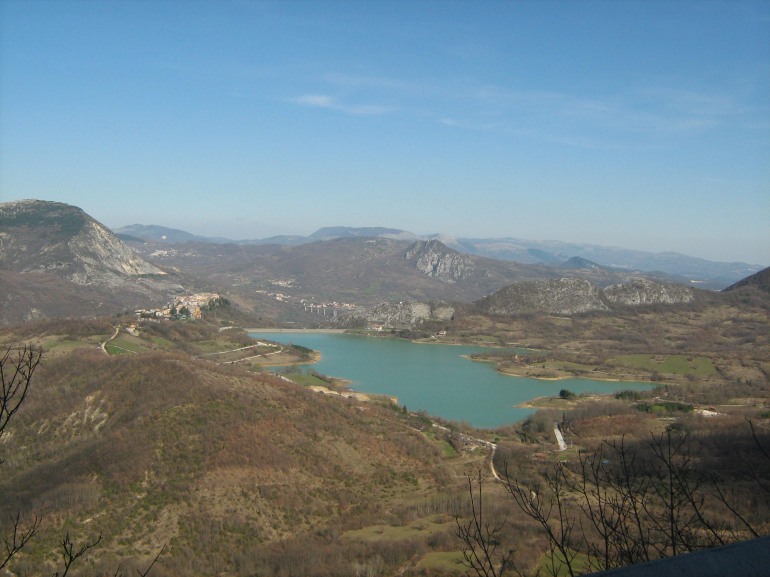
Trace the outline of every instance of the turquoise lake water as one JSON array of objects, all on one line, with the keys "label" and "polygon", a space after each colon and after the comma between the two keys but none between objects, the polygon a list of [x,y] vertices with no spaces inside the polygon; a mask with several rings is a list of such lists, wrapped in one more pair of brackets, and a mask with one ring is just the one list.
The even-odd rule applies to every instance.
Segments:
[{"label": "turquoise lake water", "polygon": [[412,411],[424,410],[430,414],[457,421],[465,421],[478,428],[493,428],[523,419],[534,411],[514,406],[536,397],[557,395],[562,388],[578,393],[596,392],[609,393],[627,389],[645,389],[651,387],[649,383],[595,381],[587,379],[571,379],[548,381],[502,375],[496,371],[494,364],[477,362],[463,357],[484,349],[478,347],[412,343],[404,340],[357,336],[334,333],[278,333],[260,332],[251,334],[256,337],[287,344],[292,343],[313,349],[321,353],[321,361],[307,366],[323,374],[352,381],[350,387],[356,391],[397,396],[399,404]]}]

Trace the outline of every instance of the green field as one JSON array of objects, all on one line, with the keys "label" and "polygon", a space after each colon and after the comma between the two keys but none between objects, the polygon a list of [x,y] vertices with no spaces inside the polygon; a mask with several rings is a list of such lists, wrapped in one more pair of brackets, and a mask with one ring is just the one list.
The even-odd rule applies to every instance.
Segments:
[{"label": "green field", "polygon": [[312,374],[307,374],[298,372],[296,373],[287,374],[286,377],[298,384],[305,386],[317,386],[330,387],[330,384],[326,381]]},{"label": "green field", "polygon": [[464,560],[461,552],[456,552],[433,552],[425,554],[418,563],[418,567],[430,570],[439,571],[443,573],[449,573],[466,574],[467,568],[460,563]]},{"label": "green field", "polygon": [[716,374],[716,369],[711,359],[704,357],[695,357],[683,355],[667,355],[633,354],[631,355],[621,355],[614,357],[607,362],[610,364],[668,374],[681,375],[693,375],[699,377],[706,377]]},{"label": "green field", "polygon": [[133,337],[118,337],[108,342],[105,347],[108,353],[114,355],[121,354],[145,352],[148,350],[147,346],[137,339]]},{"label": "green field", "polygon": [[415,538],[417,537],[424,538],[433,534],[442,532],[446,530],[450,527],[454,527],[454,521],[444,515],[439,515],[434,517],[420,519],[405,526],[374,525],[355,530],[348,531],[344,533],[344,537],[350,539],[366,541],[396,541]]}]

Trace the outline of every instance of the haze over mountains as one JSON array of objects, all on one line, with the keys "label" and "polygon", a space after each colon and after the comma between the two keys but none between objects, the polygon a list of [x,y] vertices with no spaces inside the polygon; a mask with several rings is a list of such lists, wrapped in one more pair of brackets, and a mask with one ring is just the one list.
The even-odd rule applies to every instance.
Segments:
[{"label": "haze over mountains", "polygon": [[704,288],[720,289],[761,269],[760,265],[753,263],[711,261],[674,252],[657,253],[606,246],[565,242],[553,240],[537,241],[514,238],[457,238],[439,234],[421,236],[404,230],[378,227],[324,227],[308,236],[276,236],[262,239],[240,240],[200,236],[181,230],[155,225],[134,224],[116,229],[114,233],[123,238],[130,237],[172,243],[199,242],[251,245],[274,244],[285,246],[294,246],[318,241],[345,238],[373,237],[412,241],[435,239],[458,252],[527,264],[561,265],[573,258],[580,258],[609,268],[632,271],[659,272],[678,277],[682,280],[695,282]]},{"label": "haze over mountains", "polygon": [[[368,321],[377,320],[361,308],[375,308],[384,303],[413,302],[472,303],[505,289],[519,295],[527,293],[512,310],[526,311],[539,302],[544,311],[606,310],[616,303],[689,302],[692,287],[723,288],[760,269],[746,263],[714,263],[671,253],[659,255],[599,247],[583,247],[561,243],[537,243],[507,239],[486,240],[423,238],[398,229],[333,227],[321,229],[309,237],[235,242],[197,237],[183,231],[157,226],[134,225],[117,230],[120,238],[75,206],[52,202],[32,200],[0,204],[0,274],[4,289],[0,312],[0,322],[9,323],[53,316],[110,314],[165,304],[172,295],[187,291],[218,291],[260,318],[305,323],[324,320],[307,316],[330,303],[348,318],[351,310]],[[554,300],[553,293],[568,290],[555,282],[566,277],[591,284],[586,294],[604,290],[598,299]],[[627,263],[661,264],[656,272],[632,267]],[[606,259],[600,262],[565,251],[570,249]],[[388,318],[404,318],[404,311],[386,309]],[[676,283],[688,287],[686,291],[672,288]],[[504,254],[507,258],[491,258],[489,254]],[[641,276],[647,284],[639,289]]]}]

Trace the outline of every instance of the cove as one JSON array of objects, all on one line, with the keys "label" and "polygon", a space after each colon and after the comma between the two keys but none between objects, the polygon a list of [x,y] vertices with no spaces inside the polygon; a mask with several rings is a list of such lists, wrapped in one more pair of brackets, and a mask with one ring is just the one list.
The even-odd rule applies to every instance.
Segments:
[{"label": "cove", "polygon": [[467,422],[476,428],[493,428],[513,423],[526,417],[535,411],[514,406],[537,397],[557,395],[562,388],[579,394],[592,392],[607,394],[628,389],[641,390],[650,388],[650,383],[597,381],[586,379],[569,379],[546,381],[500,374],[491,363],[476,362],[463,357],[485,349],[480,347],[413,343],[406,340],[327,333],[288,333],[259,331],[252,336],[286,344],[300,345],[321,352],[321,359],[312,368],[323,374],[351,381],[350,388],[362,392],[397,396],[399,404],[413,411],[422,411],[451,420]]}]

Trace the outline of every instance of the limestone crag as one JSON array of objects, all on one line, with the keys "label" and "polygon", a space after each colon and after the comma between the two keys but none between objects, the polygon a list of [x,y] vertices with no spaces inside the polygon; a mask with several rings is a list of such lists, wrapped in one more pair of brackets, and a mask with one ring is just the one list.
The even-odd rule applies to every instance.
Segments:
[{"label": "limestone crag", "polygon": [[445,303],[409,302],[401,302],[397,303],[384,303],[358,314],[359,318],[363,318],[368,324],[378,324],[383,326],[395,328],[414,327],[426,321],[451,321],[455,312],[453,307]]},{"label": "limestone crag", "polygon": [[71,280],[79,284],[88,284],[92,282],[101,282],[108,285],[122,283],[126,277],[132,277],[152,275],[167,275],[164,271],[145,261],[107,229],[95,221],[89,221],[84,224],[79,233],[71,238],[67,244],[74,258],[82,265],[68,276]]},{"label": "limestone crag", "polygon": [[103,315],[164,304],[171,294],[180,294],[185,290],[173,273],[169,274],[148,262],[121,241],[110,231],[79,208],[63,203],[35,200],[0,203],[0,283],[3,287],[0,303],[0,325],[49,317]]},{"label": "limestone crag", "polygon": [[603,293],[607,301],[615,305],[621,305],[632,306],[648,304],[667,304],[688,303],[694,300],[694,293],[691,288],[681,285],[656,283],[647,279],[637,278],[628,283],[611,285],[603,289]]},{"label": "limestone crag", "polygon": [[76,207],[56,202],[33,200],[25,200],[0,204],[0,223],[3,231],[0,235],[0,268],[22,272],[36,272],[51,273],[81,285],[95,284],[113,288],[133,281],[138,277],[166,277],[164,271],[145,261],[104,226]]},{"label": "limestone crag", "polygon": [[539,312],[568,315],[608,309],[602,300],[600,289],[588,281],[582,279],[568,278],[539,281],[527,281],[513,284],[483,299],[480,303],[489,314],[504,315]]},{"label": "limestone crag", "polygon": [[477,306],[488,314],[508,316],[520,314],[540,313],[566,315],[572,315],[594,311],[606,311],[625,306],[641,306],[653,304],[679,304],[692,302],[695,298],[695,292],[692,288],[680,285],[658,283],[646,279],[638,278],[626,283],[613,285],[602,289],[587,280],[575,278],[563,278],[558,280],[528,281],[512,284],[478,301]]},{"label": "limestone crag", "polygon": [[453,283],[471,275],[473,271],[473,259],[467,255],[460,254],[439,241],[433,240],[416,242],[407,249],[404,255],[405,259],[412,260],[419,271],[426,275],[448,283]]}]

